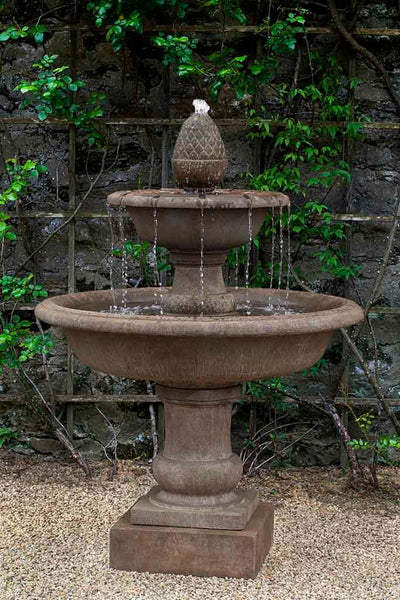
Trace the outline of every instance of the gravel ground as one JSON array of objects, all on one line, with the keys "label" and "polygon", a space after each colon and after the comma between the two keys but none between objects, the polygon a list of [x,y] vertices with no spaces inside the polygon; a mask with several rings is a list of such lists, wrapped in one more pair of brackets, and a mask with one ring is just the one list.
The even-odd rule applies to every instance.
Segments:
[{"label": "gravel ground", "polygon": [[136,496],[147,491],[153,482],[148,467],[121,460],[118,478],[110,481],[106,464],[93,465],[94,477],[88,481],[75,465],[52,459],[15,459],[6,454],[0,461],[0,600],[245,600],[331,600],[371,600],[400,599],[400,469],[380,470],[382,489],[377,493],[347,492],[341,471],[333,469],[305,469],[266,473],[242,484],[259,490],[262,497],[276,503],[275,543],[262,569],[255,581],[117,572],[108,568],[108,530],[112,523],[129,507]]}]

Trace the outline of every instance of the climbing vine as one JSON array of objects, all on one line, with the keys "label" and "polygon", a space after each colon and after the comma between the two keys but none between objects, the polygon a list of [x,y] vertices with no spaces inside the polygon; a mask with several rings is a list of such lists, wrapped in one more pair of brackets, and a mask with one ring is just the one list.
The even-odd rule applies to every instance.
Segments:
[{"label": "climbing vine", "polygon": [[[0,278],[0,373],[5,366],[14,369],[18,369],[20,364],[25,362],[37,355],[44,354],[52,347],[53,343],[49,337],[38,332],[34,322],[22,318],[14,312],[18,301],[27,303],[45,298],[47,294],[42,285],[34,283],[32,273],[25,277],[16,277],[5,272],[2,264],[2,274]],[[45,166],[28,159],[22,163],[10,158],[7,162],[7,169],[10,180],[9,186],[0,194],[0,207],[15,203],[26,194],[31,182],[47,171]],[[6,212],[0,211],[0,242],[2,250],[2,259],[5,251],[5,242],[15,243],[17,236],[10,222],[10,217]]]},{"label": "climbing vine", "polygon": [[101,104],[105,97],[103,93],[93,92],[85,99],[80,99],[77,94],[85,88],[85,83],[81,80],[73,80],[68,73],[69,68],[65,66],[55,67],[54,64],[58,57],[45,55],[40,61],[32,65],[37,75],[29,80],[23,80],[14,88],[26,97],[20,104],[21,109],[32,108],[36,111],[39,121],[44,121],[50,117],[65,119],[83,130],[89,146],[101,147],[104,141],[104,137],[98,118],[104,115]]},{"label": "climbing vine", "polygon": [[[290,230],[294,240],[298,242],[297,255],[305,243],[311,240],[321,248],[311,255],[319,262],[320,269],[339,279],[350,279],[359,275],[361,266],[346,263],[341,245],[346,238],[347,224],[334,222],[326,201],[327,196],[340,182],[349,183],[351,179],[351,167],[345,159],[345,146],[348,140],[361,138],[361,128],[366,119],[353,108],[344,91],[353,91],[359,82],[355,79],[347,79],[341,66],[334,57],[322,57],[305,43],[306,10],[289,11],[273,23],[267,18],[260,27],[260,33],[263,37],[263,53],[256,59],[247,54],[236,55],[235,49],[224,43],[220,50],[199,58],[196,54],[199,39],[161,34],[153,37],[153,42],[163,50],[165,63],[175,65],[179,76],[207,80],[210,96],[217,99],[222,89],[230,89],[243,106],[248,118],[249,138],[267,144],[264,163],[259,174],[247,173],[248,184],[252,189],[281,191],[297,198],[305,197],[310,200],[298,203],[289,216],[283,215],[283,227]],[[278,221],[269,217],[259,235],[253,242],[257,248],[277,233]],[[253,264],[253,285],[267,285],[269,270],[276,270],[275,265]],[[291,83],[279,80],[279,70],[283,62],[294,57],[298,53]],[[304,85],[298,85],[302,43],[305,47],[309,72]],[[273,102],[273,111],[264,101],[256,102],[257,92],[264,88],[269,89]],[[231,16],[232,3],[212,2],[213,7]],[[237,256],[236,251],[228,256],[228,264],[232,265]],[[246,251],[239,252],[242,265],[246,260]],[[320,201],[321,189],[325,189],[324,200]]]},{"label": "climbing vine", "polygon": [[170,9],[177,17],[182,18],[186,15],[187,3],[179,0],[96,0],[87,4],[87,10],[93,14],[96,27],[107,27],[106,39],[111,42],[113,49],[117,52],[121,50],[126,36],[129,32],[143,33],[145,17],[154,16],[155,11],[163,9]]},{"label": "climbing vine", "polygon": [[[349,100],[359,81],[347,77],[342,66],[335,57],[322,55],[311,48],[306,33],[307,11],[297,7],[292,9],[274,8],[271,15],[260,23],[257,32],[258,48],[256,53],[248,51],[249,43],[234,43],[226,32],[229,24],[243,25],[250,20],[241,0],[207,0],[201,6],[210,17],[221,25],[221,42],[204,46],[196,35],[182,35],[178,27],[171,27],[171,33],[154,33],[154,27],[146,27],[165,14],[177,26],[187,15],[188,3],[180,0],[95,0],[81,5],[94,26],[105,31],[105,37],[116,53],[151,28],[148,38],[158,51],[162,62],[176,71],[177,75],[205,89],[216,104],[224,96],[239,105],[247,118],[249,139],[259,146],[262,159],[257,168],[243,175],[249,187],[258,190],[273,190],[289,193],[295,200],[290,216],[283,213],[282,227],[291,233],[293,241],[293,264],[311,245],[315,248],[309,255],[322,271],[337,279],[350,280],[360,275],[361,267],[346,261],[343,248],[349,228],[345,223],[335,221],[327,199],[334,189],[351,181],[351,167],[345,149],[349,141],[361,139],[361,129],[366,120]],[[105,137],[102,123],[104,95],[97,92],[88,94],[84,78],[72,77],[67,66],[59,63],[59,56],[44,54],[23,77],[14,90],[21,95],[20,108],[32,110],[40,122],[55,118],[67,121],[81,130],[89,146],[96,148],[104,147]],[[47,352],[52,345],[47,336],[38,335],[33,322],[19,318],[14,312],[16,301],[31,302],[47,296],[42,286],[34,282],[32,274],[18,277],[3,270],[0,280],[1,304],[0,365],[15,367],[36,355]],[[33,161],[14,158],[7,162],[9,183],[0,196],[1,207],[12,205],[25,195],[33,180],[47,172],[45,166]],[[259,250],[278,234],[279,222],[276,216],[267,218],[261,232],[253,241],[251,285],[267,286],[278,279],[278,265],[267,262]],[[144,284],[152,284],[154,270],[169,270],[167,257],[160,248],[154,258],[154,250],[150,244],[126,242],[124,251],[140,264]],[[12,23],[0,31],[0,44],[30,40],[42,47],[49,30],[40,17],[28,24]],[[7,245],[15,244],[17,236],[8,213],[0,211],[0,238],[3,256]],[[376,452],[395,446],[397,437],[372,443]],[[237,251],[242,269],[247,259],[246,249]],[[372,442],[364,440],[353,441],[354,448],[359,449]],[[280,380],[267,385],[283,394]],[[228,264],[234,266],[237,254],[228,255]],[[259,382],[251,389],[254,394],[266,384]],[[0,10],[6,6],[6,0],[0,0]],[[290,274],[290,268],[284,268],[283,285],[285,274]],[[330,1],[331,13],[338,19]],[[308,277],[297,268],[297,275]]]}]

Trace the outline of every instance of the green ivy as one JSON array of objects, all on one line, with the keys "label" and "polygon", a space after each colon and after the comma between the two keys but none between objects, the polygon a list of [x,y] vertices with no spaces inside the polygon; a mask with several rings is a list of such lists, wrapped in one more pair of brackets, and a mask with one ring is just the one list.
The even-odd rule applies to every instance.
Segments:
[{"label": "green ivy", "polygon": [[33,278],[33,274],[29,274],[26,278],[21,278],[10,275],[3,275],[0,279],[0,288],[2,301],[4,302],[16,300],[19,301],[30,302],[47,297],[47,293],[41,284],[36,284],[32,283]]},{"label": "green ivy", "polygon": [[[0,278],[0,373],[4,367],[16,369],[23,363],[37,355],[45,353],[52,347],[53,343],[47,334],[43,335],[35,330],[35,323],[29,320],[23,320],[17,315],[13,314],[13,310],[17,302],[32,302],[45,298],[47,294],[42,285],[33,283],[33,274],[23,278],[4,273]],[[0,205],[5,206],[10,203],[14,203],[26,193],[31,182],[47,171],[46,167],[28,159],[24,162],[20,162],[16,159],[10,159],[5,162],[11,184],[0,194]],[[16,240],[16,235],[9,224],[9,214],[0,211],[0,240],[12,242]]]},{"label": "green ivy", "polygon": [[197,46],[198,41],[196,37],[191,39],[186,36],[180,36],[166,35],[160,32],[158,35],[151,38],[157,47],[162,48],[164,54],[163,63],[164,65],[173,64],[179,64],[179,68],[180,70],[184,69],[185,65],[192,65],[194,58],[193,51]]},{"label": "green ivy", "polygon": [[187,7],[187,3],[180,0],[94,0],[87,4],[87,10],[91,12],[95,19],[95,23],[97,27],[107,27],[106,39],[111,42],[113,49],[117,52],[121,50],[127,33],[131,31],[139,34],[143,33],[144,23],[144,18],[153,12],[162,8],[169,9],[180,18],[184,18]]},{"label": "green ivy", "polygon": [[0,335],[0,373],[4,366],[13,369],[17,369],[19,364],[27,361],[37,355],[45,353],[55,344],[49,337],[32,331],[32,322],[28,320],[22,320],[18,315],[14,315],[7,321],[2,314],[0,320],[2,327]]},{"label": "green ivy", "polygon": [[63,118],[74,124],[85,132],[85,136],[90,146],[100,147],[104,141],[104,137],[100,129],[100,123],[96,120],[104,114],[101,104],[105,97],[103,93],[95,92],[91,93],[88,98],[79,99],[79,91],[85,88],[85,83],[80,80],[74,80],[67,74],[68,66],[56,67],[52,66],[58,57],[57,55],[45,55],[39,62],[32,64],[37,73],[34,79],[21,81],[14,89],[27,96],[20,106],[21,110],[28,107],[35,110],[40,121],[44,121],[50,117]]},{"label": "green ivy", "polygon": [[388,451],[391,449],[400,449],[400,437],[393,434],[386,434],[374,435],[372,430],[375,422],[375,417],[372,411],[368,411],[355,419],[358,426],[364,437],[359,439],[353,439],[348,443],[356,450],[373,450],[377,456],[379,461],[387,463],[391,463],[390,457]]},{"label": "green ivy", "polygon": [[220,17],[224,23],[227,19],[231,19],[241,24],[245,24],[247,22],[247,18],[241,6],[241,0],[208,0],[202,5],[206,8],[213,18]]},{"label": "green ivy", "polygon": [[[15,25],[10,26],[6,29],[0,33],[0,42],[5,42],[11,40],[16,40],[29,37],[33,37],[37,44],[42,44],[44,39],[44,34],[47,30],[47,26],[40,24],[36,24],[32,26],[26,25],[22,27]],[[6,6],[4,2],[3,7]]]},{"label": "green ivy", "polygon": [[[26,191],[30,183],[31,179],[36,179],[40,173],[45,173],[47,170],[44,165],[39,165],[32,160],[28,160],[24,163],[20,163],[15,159],[10,159],[6,161],[6,168],[11,181],[10,185],[0,195],[0,207],[10,202],[16,202]],[[4,239],[11,241],[16,241],[16,235],[9,223],[9,216],[7,213],[0,211],[0,241]]]},{"label": "green ivy", "polygon": [[[285,21],[279,20],[270,26],[266,21],[260,29],[260,33],[268,27],[269,32],[264,45],[264,51],[262,59],[254,60],[247,54],[237,56],[234,49],[225,44],[220,50],[200,60],[193,56],[191,61],[180,62],[178,54],[176,58],[177,71],[180,76],[206,77],[209,82],[210,95],[216,98],[224,85],[229,85],[234,90],[237,97],[242,100],[251,101],[251,97],[256,93],[260,85],[264,85],[270,82],[280,67],[282,61],[282,57],[294,51],[298,35],[305,33],[305,19],[303,15],[304,11],[300,10],[295,14],[290,12]],[[234,5],[239,6],[240,2],[224,1],[226,2],[211,2],[209,6]],[[174,55],[172,47],[175,41],[172,36],[166,49],[170,55]],[[245,22],[246,18],[243,12],[243,18],[235,19]],[[233,16],[232,11],[226,14]]]},{"label": "green ivy", "polygon": [[10,428],[0,427],[0,449],[11,440],[18,438],[18,433],[9,429]]},{"label": "green ivy", "polygon": [[[318,53],[310,52],[309,61],[313,74],[312,81],[303,86],[290,86],[286,83],[275,82],[283,59],[295,53],[298,41],[305,34],[306,10],[298,9],[273,22],[265,21],[260,28],[260,34],[265,36],[264,51],[261,58],[254,60],[247,54],[236,55],[234,49],[224,44],[221,50],[201,59],[196,58],[197,39],[160,34],[152,39],[163,50],[165,64],[176,64],[178,75],[202,78],[208,80],[210,95],[216,98],[224,86],[229,86],[248,109],[249,139],[271,140],[273,161],[261,174],[247,174],[249,187],[253,189],[280,191],[295,196],[312,197],[315,191],[325,188],[328,192],[338,182],[350,183],[351,179],[351,167],[343,158],[344,145],[348,139],[359,139],[365,119],[359,114],[353,115],[350,102],[343,98],[342,90],[346,85],[354,90],[358,83],[355,79],[347,80],[340,65],[333,56],[325,61]],[[333,222],[331,211],[325,203],[311,199],[292,210],[289,223],[287,215],[283,215],[283,225],[286,231],[288,225],[294,240],[303,245],[311,240],[321,247],[310,255],[319,261],[320,270],[340,279],[348,279],[358,276],[361,270],[360,265],[347,265],[339,243],[345,240],[348,228],[347,224]],[[273,89],[278,109],[272,115],[265,106],[251,107],[254,95],[261,86],[269,85],[274,80]],[[269,270],[277,272],[279,266],[260,263],[253,266],[252,286],[266,286],[269,282]],[[277,233],[277,220],[268,216],[258,239],[253,240],[255,245]],[[220,2],[216,0],[206,4],[210,8],[220,12],[241,4],[237,2]],[[303,110],[312,115],[313,123],[306,123],[295,115]],[[247,257],[246,249],[240,249],[240,264],[245,264]],[[233,265],[236,259],[236,250],[228,254],[228,264]],[[337,121],[347,122],[345,127],[336,126]]]},{"label": "green ivy", "polygon": [[171,265],[169,262],[169,254],[166,249],[158,246],[156,250],[157,258],[156,265],[154,265],[154,246],[147,241],[143,241],[139,243],[135,243],[129,240],[125,242],[122,249],[118,248],[113,250],[113,256],[121,258],[124,253],[135,261],[139,263],[141,270],[141,276],[144,285],[149,286],[154,285],[158,285],[158,281],[155,281],[156,273],[165,272],[169,272],[171,269]]}]

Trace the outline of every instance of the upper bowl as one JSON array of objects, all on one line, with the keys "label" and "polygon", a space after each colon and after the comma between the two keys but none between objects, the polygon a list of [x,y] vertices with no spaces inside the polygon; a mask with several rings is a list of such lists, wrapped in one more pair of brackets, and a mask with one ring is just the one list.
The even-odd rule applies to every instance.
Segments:
[{"label": "upper bowl", "polygon": [[232,190],[222,189],[201,195],[178,189],[166,189],[157,190],[117,191],[108,196],[108,204],[114,207],[125,206],[133,220],[138,236],[152,243],[157,235],[157,244],[173,252],[197,252],[199,261],[203,228],[204,234],[204,252],[226,252],[231,248],[240,246],[249,242],[249,220],[253,238],[258,233],[270,208],[287,206],[290,202],[289,197],[279,192],[262,192],[247,190]]},{"label": "upper bowl", "polygon": [[[232,314],[221,317],[201,317],[170,315],[158,316],[108,313],[110,305],[121,304],[123,290],[86,292],[50,298],[41,303],[35,311],[38,318],[63,330],[78,358],[85,364],[98,371],[134,379],[151,379],[168,386],[191,388],[225,387],[240,382],[285,375],[311,367],[324,353],[334,330],[363,320],[363,310],[352,301],[338,297],[290,291],[286,300],[286,291],[266,289],[230,290],[239,304],[248,301],[253,305],[266,306],[271,303],[276,306],[286,305],[295,312],[258,316]],[[143,288],[127,291],[127,304],[132,306],[139,303],[152,304],[156,293],[167,293],[166,289]]]}]

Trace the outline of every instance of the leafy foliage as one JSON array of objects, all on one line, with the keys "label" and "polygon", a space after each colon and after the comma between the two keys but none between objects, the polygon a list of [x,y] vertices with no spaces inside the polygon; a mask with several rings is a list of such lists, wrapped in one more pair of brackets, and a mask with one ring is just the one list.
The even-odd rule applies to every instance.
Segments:
[{"label": "leafy foliage", "polygon": [[[323,58],[310,50],[308,60],[311,73],[303,86],[298,85],[297,76],[291,85],[278,79],[282,60],[289,59],[295,53],[299,39],[304,36],[306,10],[288,11],[274,22],[265,21],[260,29],[260,34],[265,34],[264,51],[256,61],[248,54],[237,55],[234,49],[224,44],[219,51],[200,58],[196,57],[197,39],[160,34],[152,39],[164,52],[164,63],[176,65],[178,75],[207,79],[211,96],[217,97],[222,88],[229,87],[248,109],[249,138],[269,142],[270,152],[266,168],[258,175],[247,173],[249,186],[254,189],[279,191],[296,196],[307,196],[312,198],[292,211],[288,225],[286,215],[283,216],[283,225],[301,245],[312,242],[320,248],[311,254],[319,263],[321,270],[341,279],[357,277],[361,270],[359,266],[346,264],[340,245],[346,238],[347,224],[333,222],[331,211],[325,203],[311,197],[324,188],[327,196],[338,182],[348,183],[351,179],[351,167],[342,157],[347,140],[360,138],[360,131],[365,120],[361,115],[353,114],[351,105],[343,91],[346,87],[353,90],[359,83],[354,79],[347,81],[342,69],[334,57]],[[252,106],[254,95],[260,90],[260,86],[271,86],[274,99],[274,113],[266,105]],[[214,0],[206,3],[208,9],[232,18],[234,8],[240,6],[240,2]],[[267,270],[277,270],[274,265],[257,264],[253,266],[253,285],[266,285],[269,280]],[[269,216],[255,244],[277,232],[278,223]],[[246,260],[246,251],[240,251],[242,265]],[[307,113],[307,123],[298,117]],[[337,121],[347,122],[345,127],[338,126]],[[233,262],[233,253],[229,253],[229,263]]]},{"label": "leafy foliage", "polygon": [[103,142],[103,135],[100,130],[100,126],[96,119],[104,115],[101,104],[106,96],[98,92],[94,92],[80,102],[73,96],[85,87],[85,83],[80,80],[74,80],[67,74],[68,66],[53,67],[58,55],[45,56],[37,63],[32,66],[38,71],[35,79],[21,81],[15,89],[27,96],[20,105],[21,109],[29,107],[34,108],[40,121],[44,121],[51,116],[66,119],[82,129],[90,146],[100,146]]},{"label": "leafy foliage", "polygon": [[9,429],[9,428],[4,427],[0,427],[0,449],[6,444],[10,441],[16,438],[18,438],[18,433]]},{"label": "leafy foliage", "polygon": [[241,6],[241,0],[209,0],[204,3],[204,5],[213,18],[220,17],[224,23],[226,19],[231,19],[241,24],[245,24],[247,22],[247,18]]},{"label": "leafy foliage", "polygon": [[[29,185],[31,179],[37,178],[39,174],[48,171],[44,165],[38,165],[35,161],[28,160],[24,163],[20,163],[15,159],[9,159],[6,163],[7,172],[11,180],[10,184],[0,195],[0,206],[3,206],[9,202],[16,202],[26,191]],[[4,239],[11,241],[16,241],[16,235],[9,223],[9,216],[7,213],[0,211],[0,241]]]},{"label": "leafy foliage", "polygon": [[[46,353],[53,344],[48,335],[42,335],[35,331],[35,324],[29,320],[23,320],[17,315],[13,314],[13,306],[18,301],[31,302],[46,297],[47,293],[40,284],[33,283],[33,275],[22,278],[4,273],[0,278],[0,372],[6,367],[14,369],[38,354]],[[15,202],[26,193],[30,183],[47,171],[46,167],[28,159],[22,164],[16,159],[9,159],[6,163],[8,174],[10,178],[10,185],[0,194],[0,206]],[[0,211],[0,239],[10,241],[16,241],[16,235],[9,224],[9,214]],[[6,304],[12,304],[11,309]]]},{"label": "leafy foliage", "polygon": [[106,39],[111,42],[113,48],[116,52],[120,51],[124,42],[127,32],[132,31],[138,33],[143,33],[143,20],[149,13],[162,8],[166,8],[172,10],[179,18],[183,18],[186,12],[187,3],[181,0],[95,0],[87,3],[87,10],[92,12],[97,27],[102,27],[107,26],[107,30]]},{"label": "leafy foliage", "polygon": [[[11,40],[16,40],[24,38],[33,37],[37,44],[42,44],[44,39],[44,34],[47,30],[47,26],[38,23],[32,26],[26,25],[22,27],[15,25],[10,26],[0,33],[0,42],[5,42]],[[2,5],[0,2],[0,8],[5,7],[6,1]]]},{"label": "leafy foliage", "polygon": [[190,39],[186,36],[181,36],[179,37],[160,33],[152,38],[155,45],[163,49],[164,53],[163,64],[167,65],[179,63],[180,71],[181,75],[185,65],[191,65],[194,59],[193,51],[197,46],[198,40],[195,38]]},{"label": "leafy foliage", "polygon": [[382,434],[374,435],[373,430],[375,421],[375,417],[372,411],[368,411],[355,419],[360,430],[364,437],[359,439],[353,439],[349,442],[355,450],[373,450],[381,462],[391,463],[389,452],[390,449],[400,449],[400,437],[393,434]]},{"label": "leafy foliage", "polygon": [[36,284],[32,283],[33,278],[33,274],[29,274],[26,278],[21,278],[10,275],[3,275],[0,279],[1,298],[3,302],[12,301],[18,301],[22,300],[26,302],[30,302],[47,297],[47,293],[41,284]]},{"label": "leafy foliage", "polygon": [[129,240],[124,243],[123,249],[116,249],[113,251],[113,255],[118,258],[122,257],[123,253],[130,257],[134,260],[139,263],[141,270],[141,278],[144,284],[148,286],[154,285],[158,285],[158,281],[153,281],[158,278],[158,274],[162,272],[169,272],[171,269],[171,265],[168,261],[168,251],[164,248],[157,246],[156,251],[157,257],[155,261],[154,246],[147,241],[143,241],[139,243],[134,243]]},{"label": "leafy foliage", "polygon": [[17,369],[19,364],[27,361],[35,356],[45,353],[54,345],[53,341],[47,336],[43,336],[39,333],[33,332],[32,328],[33,324],[28,320],[23,320],[17,315],[13,315],[8,322],[2,314],[0,320],[2,327],[2,331],[0,335],[0,373],[3,366],[13,369]]},{"label": "leafy foliage", "polygon": [[[257,93],[260,85],[264,85],[270,82],[279,68],[283,57],[293,52],[295,48],[298,35],[305,32],[305,19],[303,15],[304,11],[299,10],[297,14],[290,12],[284,21],[279,20],[272,25],[264,45],[264,52],[262,58],[255,60],[247,54],[237,56],[233,48],[225,45],[217,52],[212,53],[204,59],[199,60],[192,56],[192,60],[188,61],[186,56],[184,62],[180,62],[180,57],[176,54],[177,73],[182,76],[189,76],[206,77],[209,82],[210,96],[217,97],[223,86],[227,85],[231,87],[239,99],[250,102],[253,95]],[[225,11],[225,15],[236,18],[239,22],[245,22],[246,18],[238,2],[230,0],[218,1],[207,3],[209,7],[218,7],[218,11]],[[168,51],[170,55],[174,54],[171,47],[175,43],[172,37],[169,41]],[[260,31],[269,25],[266,21]]]}]

